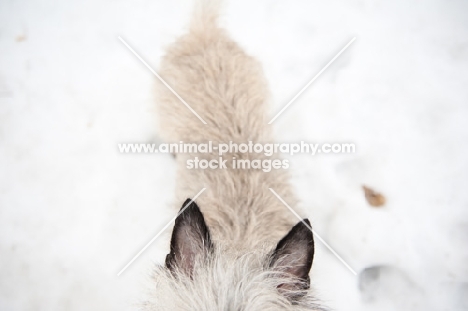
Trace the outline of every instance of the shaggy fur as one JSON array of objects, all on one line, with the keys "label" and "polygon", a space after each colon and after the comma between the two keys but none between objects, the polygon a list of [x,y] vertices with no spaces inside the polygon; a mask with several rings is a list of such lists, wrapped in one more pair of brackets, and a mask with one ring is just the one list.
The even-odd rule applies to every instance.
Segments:
[{"label": "shaggy fur", "polygon": [[[205,187],[206,191],[176,221],[166,266],[157,268],[154,275],[155,286],[152,290],[151,296],[144,305],[144,310],[224,310],[228,311],[253,310],[322,310],[314,301],[308,288],[308,275],[313,255],[313,238],[309,230],[301,223],[295,226],[297,219],[267,188],[272,188],[291,206],[296,206],[296,200],[290,187],[288,174],[283,170],[273,170],[268,173],[253,169],[187,170],[186,160],[197,156],[201,158],[217,158],[218,154],[177,154],[178,176],[176,197],[179,209],[186,198],[192,197]],[[217,24],[218,4],[203,0],[196,10],[188,33],[180,38],[169,48],[161,63],[160,74],[189,105],[206,121],[206,126],[163,85],[158,85],[158,96],[161,130],[164,139],[169,142],[248,142],[271,142],[271,133],[266,118],[268,98],[268,90],[259,64],[244,52]],[[223,157],[242,159],[265,159],[265,155],[253,154],[230,154]]]}]

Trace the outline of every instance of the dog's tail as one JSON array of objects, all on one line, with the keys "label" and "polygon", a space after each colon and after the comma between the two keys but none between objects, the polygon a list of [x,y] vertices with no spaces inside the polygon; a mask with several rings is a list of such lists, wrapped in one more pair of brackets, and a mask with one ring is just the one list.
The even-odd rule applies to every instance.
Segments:
[{"label": "dog's tail", "polygon": [[214,30],[218,28],[218,21],[221,8],[221,4],[220,0],[198,0],[195,4],[192,15],[192,18],[190,24],[190,28],[191,32],[202,34],[206,35],[210,33]]},{"label": "dog's tail", "polygon": [[268,99],[267,87],[259,64],[251,57],[245,54],[241,48],[227,36],[226,32],[218,25],[220,1],[210,0],[201,0],[197,4],[189,27],[189,31],[168,48],[160,66],[160,75],[168,84],[157,82],[161,134],[168,142],[201,142],[210,140],[217,141],[263,141],[266,137],[266,103]]}]

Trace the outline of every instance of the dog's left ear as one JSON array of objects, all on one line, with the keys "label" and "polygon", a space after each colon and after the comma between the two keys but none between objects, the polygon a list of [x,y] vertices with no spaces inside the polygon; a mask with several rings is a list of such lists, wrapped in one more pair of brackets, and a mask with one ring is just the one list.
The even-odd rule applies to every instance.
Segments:
[{"label": "dog's left ear", "polygon": [[308,219],[304,219],[293,227],[290,231],[278,244],[272,255],[270,265],[274,270],[282,272],[291,277],[291,279],[277,287],[281,290],[292,291],[304,290],[308,288],[310,283],[309,274],[312,265],[314,253],[314,247],[313,234],[309,228],[311,228],[310,223]]},{"label": "dog's left ear", "polygon": [[171,240],[170,251],[166,258],[166,267],[173,271],[176,269],[183,271],[186,275],[191,276],[193,271],[196,258],[200,256],[204,256],[211,251],[213,247],[209,231],[202,214],[197,204],[190,199],[187,199],[181,209],[182,213],[176,218]]}]

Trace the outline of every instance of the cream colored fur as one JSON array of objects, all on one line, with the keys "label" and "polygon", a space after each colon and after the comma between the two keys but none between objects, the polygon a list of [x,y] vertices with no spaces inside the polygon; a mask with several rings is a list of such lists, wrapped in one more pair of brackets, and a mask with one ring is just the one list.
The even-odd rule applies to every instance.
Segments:
[{"label": "cream colored fur", "polygon": [[[177,154],[178,170],[176,200],[178,210],[186,198],[191,198],[203,188],[207,189],[196,201],[202,211],[216,248],[215,252],[206,263],[198,263],[203,268],[195,269],[193,280],[181,273],[175,276],[162,267],[157,268],[154,278],[156,285],[145,305],[146,310],[319,310],[309,290],[301,302],[294,304],[279,293],[275,286],[281,282],[286,282],[265,266],[265,257],[299,220],[267,189],[272,188],[291,206],[296,207],[296,200],[290,187],[288,173],[284,170],[276,170],[266,173],[261,170],[235,170],[231,168],[220,170],[187,170],[186,160],[195,156],[202,158],[217,158],[218,154]],[[256,60],[246,54],[217,24],[218,4],[204,0],[196,10],[188,33],[180,38],[169,47],[161,63],[159,73],[190,106],[206,121],[206,126],[164,86],[158,82],[158,101],[160,116],[161,134],[167,142],[204,142],[208,141],[271,142],[271,129],[267,122],[269,94],[262,70]],[[267,157],[257,154],[230,154],[224,158],[234,157],[253,159]]]},{"label": "cream colored fur", "polygon": [[[167,142],[204,142],[208,140],[226,142],[232,141],[243,142],[250,140],[257,142],[269,142],[271,130],[267,119],[269,95],[266,83],[260,66],[256,60],[246,54],[216,23],[216,11],[211,7],[205,8],[205,18],[196,18],[192,24],[189,33],[178,39],[168,50],[160,65],[160,74],[175,90],[208,124],[204,124],[188,109],[163,85],[158,82],[161,132]],[[273,170],[268,173],[258,170],[186,170],[186,160],[195,156],[218,158],[217,154],[211,155],[178,154],[176,158],[179,164],[177,198],[177,206],[187,198],[193,197],[204,187],[208,188],[197,200],[215,240],[230,240],[235,244],[249,244],[250,249],[266,240],[277,242],[298,221],[268,189],[272,188],[293,207],[296,203],[290,187],[288,174],[283,170]],[[259,154],[236,154],[236,158],[257,158]]]}]

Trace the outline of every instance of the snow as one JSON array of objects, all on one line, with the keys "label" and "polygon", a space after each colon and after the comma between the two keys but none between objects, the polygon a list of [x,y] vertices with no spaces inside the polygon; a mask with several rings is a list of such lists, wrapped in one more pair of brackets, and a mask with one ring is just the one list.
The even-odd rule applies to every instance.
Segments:
[{"label": "snow", "polygon": [[[293,180],[301,205],[316,231],[359,273],[355,276],[318,242],[311,280],[321,300],[336,310],[468,310],[468,166],[468,127],[466,123],[468,108],[468,40],[467,1],[381,1],[358,0],[342,1],[239,1],[227,3],[222,21],[235,40],[262,63],[272,91],[272,117],[354,36],[358,39],[274,124],[276,136],[280,142],[353,142],[358,148],[354,155],[291,156]],[[164,1],[33,1],[0,1],[0,310],[132,310],[150,285],[147,276],[153,265],[164,261],[170,231],[157,240],[118,278],[119,270],[175,215],[170,208],[175,186],[175,164],[169,155],[119,155],[117,143],[158,141],[153,91],[154,77],[116,38],[121,35],[156,69],[165,46],[185,31],[192,4],[190,0]],[[363,184],[383,193],[388,203],[382,208],[369,207],[361,188]]]}]

